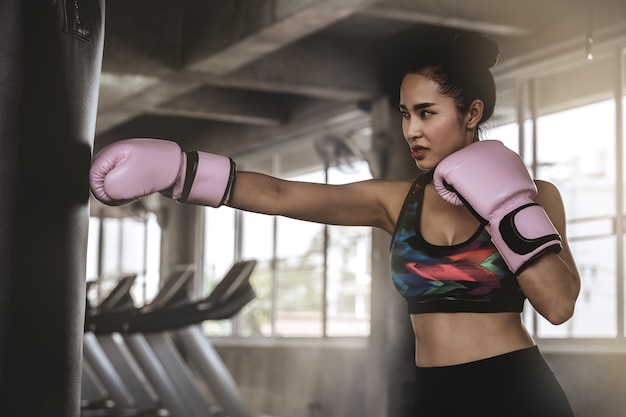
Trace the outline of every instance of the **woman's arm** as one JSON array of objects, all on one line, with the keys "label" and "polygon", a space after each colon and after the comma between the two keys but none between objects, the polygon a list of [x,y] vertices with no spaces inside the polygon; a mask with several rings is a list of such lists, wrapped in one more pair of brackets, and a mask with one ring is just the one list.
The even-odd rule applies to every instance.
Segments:
[{"label": "woman's arm", "polygon": [[562,200],[559,191],[553,184],[542,181],[536,181],[539,192],[536,202],[543,207],[561,236],[563,249],[558,253],[548,252],[533,262],[520,273],[518,277],[519,284],[533,306],[540,314],[553,324],[561,324],[568,320],[573,315],[575,303],[580,290],[580,277],[574,260],[567,242],[566,227],[566,218]]},{"label": "woman's arm", "polygon": [[372,226],[381,228],[391,234],[394,229],[396,220],[411,183],[407,182],[376,180],[369,180],[340,185],[332,185],[284,180],[262,174],[242,171],[238,172],[234,192],[228,205],[238,209],[266,214],[285,216],[302,220],[328,224],[352,226]]}]

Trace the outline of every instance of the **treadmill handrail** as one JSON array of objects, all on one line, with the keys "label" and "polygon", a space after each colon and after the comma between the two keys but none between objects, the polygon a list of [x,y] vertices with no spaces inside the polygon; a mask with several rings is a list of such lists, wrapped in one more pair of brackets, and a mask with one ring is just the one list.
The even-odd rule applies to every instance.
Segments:
[{"label": "treadmill handrail", "polygon": [[115,332],[128,333],[164,331],[199,323],[206,320],[221,320],[231,317],[257,296],[249,282],[250,277],[256,265],[256,260],[245,260],[236,262],[207,297],[201,300],[181,303],[180,291],[193,275],[188,275],[189,269],[184,272],[178,283],[172,282],[165,289],[165,294],[154,298],[159,300],[156,307],[152,308],[152,303],[144,307],[121,311],[109,311],[91,317],[89,329],[98,334]]}]

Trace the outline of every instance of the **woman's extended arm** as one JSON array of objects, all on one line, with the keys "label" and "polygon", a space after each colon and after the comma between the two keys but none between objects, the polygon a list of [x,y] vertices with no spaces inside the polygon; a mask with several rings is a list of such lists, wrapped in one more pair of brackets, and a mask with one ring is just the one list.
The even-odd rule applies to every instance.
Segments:
[{"label": "woman's extended arm", "polygon": [[560,324],[565,322],[573,315],[575,303],[580,290],[580,279],[578,271],[567,241],[565,212],[559,191],[553,184],[542,181],[536,181],[539,192],[536,202],[543,207],[561,236],[563,249],[558,253],[548,252],[533,262],[520,273],[518,277],[519,284],[533,306],[540,314],[553,324]]},{"label": "woman's extended arm", "polygon": [[285,216],[302,220],[328,224],[354,226],[375,226],[393,234],[394,225],[411,182],[399,182],[379,180],[369,180],[340,185],[332,185],[284,180],[262,174],[242,171],[238,172],[234,192],[228,205],[238,209],[266,214]]}]

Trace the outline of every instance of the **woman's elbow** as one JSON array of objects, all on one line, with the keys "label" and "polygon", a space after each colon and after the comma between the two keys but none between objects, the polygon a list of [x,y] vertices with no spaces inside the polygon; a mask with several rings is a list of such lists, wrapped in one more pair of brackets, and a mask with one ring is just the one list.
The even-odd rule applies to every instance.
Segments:
[{"label": "woman's elbow", "polygon": [[572,307],[567,308],[563,307],[558,309],[555,308],[542,314],[544,318],[545,318],[553,325],[559,325],[563,324],[569,320],[573,316],[574,312],[574,305],[570,306]]},{"label": "woman's elbow", "polygon": [[564,262],[558,262],[557,267],[533,276],[528,276],[531,280],[525,282],[526,286],[524,289],[529,299],[536,309],[546,320],[555,325],[559,325],[565,323],[573,316],[577,299],[580,291],[580,279],[577,273],[572,271]]},{"label": "woman's elbow", "polygon": [[554,325],[560,325],[568,321],[574,314],[576,302],[578,295],[578,290],[575,288],[570,288],[566,291],[562,290],[556,295],[546,298],[542,298],[534,303],[532,297],[530,300],[538,312],[549,322]]},{"label": "woman's elbow", "polygon": [[548,320],[555,325],[559,325],[568,321],[574,314],[576,304],[580,290],[580,280],[577,275],[572,277],[572,285],[564,292],[568,295],[561,297],[559,301],[552,303],[554,307],[550,309],[551,311]]},{"label": "woman's elbow", "polygon": [[562,299],[555,302],[549,303],[547,307],[538,312],[547,320],[554,325],[560,325],[566,322],[573,316],[575,309],[576,298],[568,299],[569,300]]}]

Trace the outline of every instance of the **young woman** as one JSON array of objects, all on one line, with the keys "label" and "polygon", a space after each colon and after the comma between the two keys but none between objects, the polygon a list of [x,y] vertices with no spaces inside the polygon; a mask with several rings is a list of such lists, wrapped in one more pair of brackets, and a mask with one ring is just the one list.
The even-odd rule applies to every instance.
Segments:
[{"label": "young woman", "polygon": [[418,169],[427,172],[413,181],[372,180],[342,185],[327,185],[288,181],[257,173],[236,171],[234,162],[226,157],[200,152],[182,152],[175,142],[149,139],[129,139],[107,146],[93,161],[89,179],[94,196],[107,204],[122,204],[157,191],[183,202],[213,206],[225,204],[239,209],[337,225],[366,225],[381,228],[393,237],[391,252],[392,278],[397,289],[406,298],[416,340],[416,415],[425,417],[494,416],[568,417],[573,415],[564,393],[522,323],[520,314],[526,297],[540,314],[556,325],[571,318],[581,282],[566,239],[565,214],[559,191],[550,183],[532,180],[520,158],[497,141],[479,141],[479,129],[493,114],[495,103],[495,86],[490,70],[497,60],[498,46],[485,36],[460,34],[446,38],[423,40],[428,46],[416,54],[401,81],[399,106],[404,136]]}]

